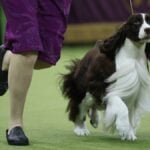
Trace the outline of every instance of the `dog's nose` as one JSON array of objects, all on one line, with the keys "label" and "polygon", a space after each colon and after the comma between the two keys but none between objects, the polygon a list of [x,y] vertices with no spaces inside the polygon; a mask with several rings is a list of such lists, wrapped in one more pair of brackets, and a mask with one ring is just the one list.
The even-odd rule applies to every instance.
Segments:
[{"label": "dog's nose", "polygon": [[146,34],[150,34],[150,28],[145,28],[144,30]]}]

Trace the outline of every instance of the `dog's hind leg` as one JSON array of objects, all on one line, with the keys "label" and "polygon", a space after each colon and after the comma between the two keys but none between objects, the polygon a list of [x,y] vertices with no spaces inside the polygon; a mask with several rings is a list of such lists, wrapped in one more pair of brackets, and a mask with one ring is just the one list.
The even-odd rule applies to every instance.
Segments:
[{"label": "dog's hind leg", "polygon": [[92,97],[88,92],[85,97],[82,101],[80,105],[79,106],[79,113],[76,119],[75,123],[75,127],[74,131],[76,135],[81,136],[85,136],[90,134],[88,133],[90,133],[85,124],[86,116],[88,111],[91,106],[92,108],[92,106],[94,102]]},{"label": "dog's hind leg", "polygon": [[90,120],[91,125],[95,128],[97,128],[99,124],[99,114],[98,110],[94,107],[93,107],[91,108],[90,108],[88,113]]},{"label": "dog's hind leg", "polygon": [[116,96],[112,96],[107,99],[107,105],[105,113],[104,123],[106,128],[110,128],[111,127],[115,124],[117,131],[118,129],[119,135],[120,135],[122,140],[134,140],[136,139],[134,133],[131,133],[130,131],[130,127],[129,116],[128,109],[126,105],[120,97]]}]

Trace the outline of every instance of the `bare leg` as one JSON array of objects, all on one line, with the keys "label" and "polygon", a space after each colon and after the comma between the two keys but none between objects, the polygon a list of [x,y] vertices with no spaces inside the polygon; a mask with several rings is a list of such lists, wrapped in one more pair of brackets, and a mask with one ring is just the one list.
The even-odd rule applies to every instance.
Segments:
[{"label": "bare leg", "polygon": [[37,53],[25,53],[21,55],[19,54],[12,54],[11,56],[9,68],[8,79],[10,95],[11,104],[10,119],[10,129],[17,125],[22,126],[23,126],[23,120],[22,122],[24,106],[26,98],[27,93],[31,82],[33,70],[35,63],[37,59]]},{"label": "bare leg", "polygon": [[8,50],[5,55],[4,58],[2,66],[3,71],[4,70],[9,70],[8,80],[9,84],[10,98],[11,102],[10,121],[10,131],[13,127],[18,126],[23,126],[23,114],[24,106],[26,98],[27,93],[31,82],[33,71],[33,69],[40,69],[49,68],[51,65],[47,63],[45,63],[41,61],[37,61],[37,53],[33,52],[30,52],[22,54],[14,54],[10,51]]}]

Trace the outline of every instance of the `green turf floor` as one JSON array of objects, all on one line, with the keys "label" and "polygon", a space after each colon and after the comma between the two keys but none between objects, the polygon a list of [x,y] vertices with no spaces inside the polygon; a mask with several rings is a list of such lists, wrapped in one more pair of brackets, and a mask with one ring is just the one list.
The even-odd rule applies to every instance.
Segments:
[{"label": "green turf floor", "polygon": [[66,72],[64,65],[68,64],[70,59],[82,57],[85,52],[90,48],[88,47],[71,47],[63,49],[61,59],[58,64],[54,67],[50,69],[41,71],[35,71],[34,74],[33,80],[27,99],[24,116],[24,126],[26,133],[30,139],[31,146],[24,147],[8,146],[5,137],[5,129],[7,128],[9,120],[9,104],[8,93],[4,96],[0,98],[0,150],[150,150],[150,115],[146,115],[142,120],[141,124],[137,132],[138,140],[134,142],[121,141],[116,134],[114,135],[109,134],[103,131],[101,126],[97,129],[93,129],[89,124],[89,120],[86,120],[91,133],[88,137],[78,137],[74,135],[72,131],[73,127],[72,123],[68,121],[67,116],[65,112],[67,101],[62,96],[59,87],[59,83],[60,73]]}]

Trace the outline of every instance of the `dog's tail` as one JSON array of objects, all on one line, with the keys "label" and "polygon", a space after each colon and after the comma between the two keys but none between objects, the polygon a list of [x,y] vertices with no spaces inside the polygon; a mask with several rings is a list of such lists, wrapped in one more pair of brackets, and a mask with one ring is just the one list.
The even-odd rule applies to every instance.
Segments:
[{"label": "dog's tail", "polygon": [[75,73],[77,69],[78,63],[79,65],[80,60],[73,60],[71,65],[67,66],[66,67],[66,68],[69,72],[68,73],[63,75],[62,78],[63,81],[61,86],[62,94],[66,97],[70,99],[74,97],[76,97],[76,92],[75,88],[76,90],[75,77]]},{"label": "dog's tail", "polygon": [[77,84],[79,84],[78,77],[76,75],[77,71],[80,61],[81,60],[77,59],[72,61],[72,65],[66,67],[69,71],[68,73],[62,76],[61,89],[63,95],[68,99],[69,99],[69,102],[67,108],[67,112],[69,112],[69,120],[73,121],[73,123],[76,119],[77,115],[79,112],[79,105],[83,97],[82,91],[79,89],[79,85]]}]

